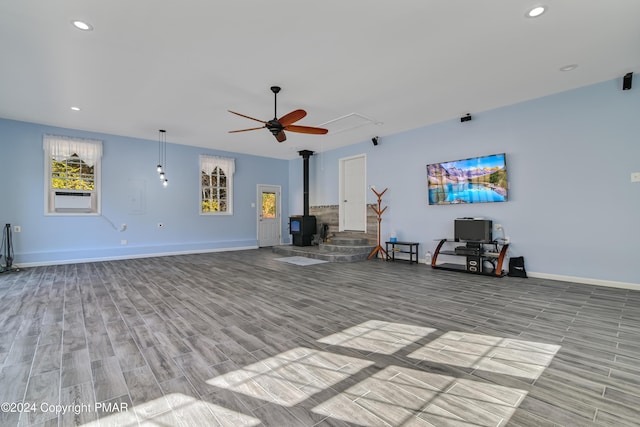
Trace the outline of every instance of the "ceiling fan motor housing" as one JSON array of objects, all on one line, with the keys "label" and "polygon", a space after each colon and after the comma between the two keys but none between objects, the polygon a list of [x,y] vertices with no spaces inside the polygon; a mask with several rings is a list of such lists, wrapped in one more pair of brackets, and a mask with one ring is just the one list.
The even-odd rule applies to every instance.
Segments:
[{"label": "ceiling fan motor housing", "polygon": [[295,122],[305,117],[307,113],[301,109],[295,110],[283,116],[279,120],[277,114],[277,95],[281,89],[279,86],[273,86],[269,89],[274,93],[274,119],[265,121],[229,110],[228,111],[233,114],[263,123],[264,126],[252,128],[229,131],[232,133],[242,132],[255,130],[263,128],[267,128],[275,137],[278,142],[284,142],[286,139],[285,130],[289,130],[293,132],[312,134],[325,134],[329,131],[326,129],[307,126],[294,125]]},{"label": "ceiling fan motor housing", "polygon": [[274,119],[267,122],[266,126],[268,129],[274,136],[280,133],[284,128],[280,122],[278,120]]}]

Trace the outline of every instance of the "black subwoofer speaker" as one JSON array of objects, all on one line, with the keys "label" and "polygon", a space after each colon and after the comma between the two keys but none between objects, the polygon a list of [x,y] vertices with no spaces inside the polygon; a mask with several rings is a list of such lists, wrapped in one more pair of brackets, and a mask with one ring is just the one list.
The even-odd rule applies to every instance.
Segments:
[{"label": "black subwoofer speaker", "polygon": [[474,272],[482,272],[482,261],[481,257],[467,256],[466,259],[466,263],[467,271]]}]

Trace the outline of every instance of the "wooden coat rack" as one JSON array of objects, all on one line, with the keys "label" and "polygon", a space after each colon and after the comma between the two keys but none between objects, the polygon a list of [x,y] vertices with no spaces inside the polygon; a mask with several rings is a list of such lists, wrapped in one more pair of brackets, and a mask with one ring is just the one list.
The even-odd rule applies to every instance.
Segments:
[{"label": "wooden coat rack", "polygon": [[384,254],[383,260],[386,260],[388,256],[387,251],[382,247],[381,242],[381,218],[383,214],[387,208],[387,205],[381,210],[381,201],[383,194],[389,189],[387,188],[380,193],[378,193],[374,188],[370,188],[376,195],[378,199],[377,202],[377,207],[372,207],[377,216],[378,226],[377,241],[377,245],[368,256],[367,260],[371,258],[379,253]]}]

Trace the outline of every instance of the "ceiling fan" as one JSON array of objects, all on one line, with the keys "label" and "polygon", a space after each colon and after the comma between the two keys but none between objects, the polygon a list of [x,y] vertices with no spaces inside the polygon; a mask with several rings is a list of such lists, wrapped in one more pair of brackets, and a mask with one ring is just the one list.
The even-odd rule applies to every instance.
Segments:
[{"label": "ceiling fan", "polygon": [[249,131],[265,128],[269,130],[275,137],[278,142],[282,142],[286,140],[285,130],[293,132],[311,134],[327,134],[328,130],[323,128],[295,125],[293,124],[307,115],[306,111],[299,109],[293,111],[283,116],[279,120],[277,117],[277,95],[281,89],[279,86],[273,86],[269,89],[274,93],[274,120],[265,121],[229,110],[230,113],[256,121],[263,123],[265,125],[259,127],[244,129],[229,131],[229,133],[233,133]]}]

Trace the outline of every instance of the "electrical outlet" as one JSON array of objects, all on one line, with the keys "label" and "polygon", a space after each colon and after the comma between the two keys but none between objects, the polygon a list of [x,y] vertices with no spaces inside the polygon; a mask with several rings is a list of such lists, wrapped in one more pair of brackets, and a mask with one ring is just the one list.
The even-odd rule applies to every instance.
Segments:
[{"label": "electrical outlet", "polygon": [[17,225],[13,227],[13,231],[16,233],[20,233],[21,231],[21,226]]},{"label": "electrical outlet", "polygon": [[494,227],[495,230],[498,231],[502,231],[503,229],[502,225],[500,224],[495,224]]},{"label": "electrical outlet", "polygon": [[126,230],[127,228],[127,224],[125,224],[123,223],[120,228],[121,233],[122,232]]},{"label": "electrical outlet", "polygon": [[633,172],[635,173],[631,173],[631,182],[640,182],[640,172]]},{"label": "electrical outlet", "polygon": [[505,236],[503,240],[504,244],[509,244],[510,242],[510,238],[509,236]]},{"label": "electrical outlet", "polygon": [[121,245],[127,245],[128,242],[126,241],[128,240],[122,239],[121,241]]}]

